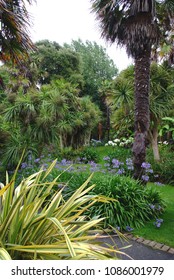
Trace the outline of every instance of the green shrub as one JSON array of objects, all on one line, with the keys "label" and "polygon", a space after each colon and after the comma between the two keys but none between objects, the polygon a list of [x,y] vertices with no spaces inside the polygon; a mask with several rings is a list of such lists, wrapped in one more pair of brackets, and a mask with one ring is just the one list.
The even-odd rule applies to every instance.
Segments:
[{"label": "green shrub", "polygon": [[59,159],[62,159],[73,160],[79,156],[80,152],[79,150],[75,150],[70,147],[66,147],[68,148],[64,148],[63,150],[59,151],[58,156]]},{"label": "green shrub", "polygon": [[[100,232],[99,226],[101,225],[102,219],[89,219],[83,213],[97,202],[101,197],[87,194],[93,189],[93,185],[88,186],[90,178],[80,187],[77,188],[68,200],[64,200],[62,196],[62,189],[59,188],[59,175],[52,181],[49,182],[46,180],[57,162],[55,160],[46,171],[41,170],[25,179],[23,179],[19,185],[15,187],[16,172],[11,181],[4,187],[0,191],[0,259],[41,259],[50,260],[54,259],[58,260],[73,259],[110,259],[115,258],[116,250],[107,247],[97,241],[95,235]],[[50,195],[52,188],[58,186],[54,194],[50,200]],[[104,199],[105,203],[108,200]]]},{"label": "green shrub", "polygon": [[84,163],[88,163],[90,161],[99,162],[99,156],[96,150],[96,148],[91,147],[87,147],[79,154],[81,155],[79,155],[82,160]]},{"label": "green shrub", "polygon": [[159,146],[160,158],[161,158],[160,162],[155,162],[153,156],[152,150],[150,149],[148,149],[147,154],[147,158],[148,162],[151,162],[152,168],[154,172],[154,180],[159,181],[165,184],[167,184],[174,185],[174,153],[172,150],[172,146],[159,145],[161,146]]},{"label": "green shrub", "polygon": [[108,153],[107,157],[108,155],[111,159],[111,160],[115,158],[116,159],[121,160],[119,161],[125,162],[127,158],[131,158],[132,156],[132,154],[131,149],[126,148],[122,147],[114,147],[112,151]]},{"label": "green shrub", "polygon": [[[91,217],[98,216],[107,218],[104,221],[104,227],[107,228],[110,226],[117,228],[118,227],[123,230],[127,229],[129,227],[133,228],[137,228],[145,223],[144,222],[152,218],[159,216],[164,209],[164,204],[158,193],[155,191],[150,190],[138,184],[138,182],[128,177],[122,176],[117,176],[95,173],[91,180],[91,183],[95,184],[95,188],[90,192],[93,195],[100,195],[108,197],[112,200],[107,203],[98,202],[87,210],[87,214]],[[74,176],[69,180],[68,185],[65,191],[65,196],[71,196],[79,182],[83,182],[85,174],[78,175],[74,173]]]}]

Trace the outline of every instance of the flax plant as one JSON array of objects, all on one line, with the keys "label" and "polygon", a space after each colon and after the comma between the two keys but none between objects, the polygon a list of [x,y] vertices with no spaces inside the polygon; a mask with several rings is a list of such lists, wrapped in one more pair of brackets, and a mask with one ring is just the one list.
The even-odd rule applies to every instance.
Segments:
[{"label": "flax plant", "polygon": [[[46,179],[56,164],[56,159],[46,170],[40,169],[40,171],[31,175],[27,178],[24,178],[17,187],[15,183],[17,175],[17,170],[10,181],[7,173],[6,185],[0,191],[0,259],[20,259],[69,260],[92,259],[108,259],[117,258],[116,254],[118,251],[109,246],[105,246],[99,242],[97,238],[102,231],[100,227],[101,218],[90,219],[84,215],[84,211],[101,198],[96,195],[88,195],[89,191],[93,189],[94,185],[88,186],[92,175],[77,189],[66,202],[62,196],[62,189],[58,189],[50,199],[50,195],[52,188],[58,186],[58,182],[59,176],[50,182]],[[103,202],[108,202],[106,198],[102,197]]]}]

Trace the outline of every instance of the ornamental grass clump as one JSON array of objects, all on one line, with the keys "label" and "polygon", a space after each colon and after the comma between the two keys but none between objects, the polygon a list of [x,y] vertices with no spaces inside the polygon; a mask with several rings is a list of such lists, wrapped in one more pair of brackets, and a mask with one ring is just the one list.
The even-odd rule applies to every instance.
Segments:
[{"label": "ornamental grass clump", "polygon": [[[63,260],[94,259],[109,259],[116,258],[116,250],[108,247],[96,242],[96,233],[100,234],[100,225],[104,218],[95,218],[91,219],[85,216],[84,212],[95,204],[101,196],[88,194],[94,187],[94,185],[89,185],[90,177],[79,187],[75,191],[68,200],[62,198],[62,192],[64,188],[59,188],[59,175],[52,181],[48,181],[47,178],[52,171],[56,164],[55,160],[45,171],[42,169],[26,178],[25,178],[15,187],[17,170],[9,183],[8,174],[6,179],[7,183],[0,191],[0,259],[12,259],[16,260],[25,259]],[[107,199],[102,196],[102,201],[107,203]],[[54,195],[50,197],[53,187],[54,189]],[[55,190],[57,185],[57,192]]]}]

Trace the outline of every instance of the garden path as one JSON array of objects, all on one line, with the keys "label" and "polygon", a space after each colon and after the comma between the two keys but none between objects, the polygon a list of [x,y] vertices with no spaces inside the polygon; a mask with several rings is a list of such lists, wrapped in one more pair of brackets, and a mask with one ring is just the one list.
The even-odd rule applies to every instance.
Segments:
[{"label": "garden path", "polygon": [[[117,235],[112,235],[111,237],[104,235],[105,236],[101,236],[100,241],[102,241],[110,245],[115,245],[114,248],[119,248],[121,252],[122,252],[128,255],[124,255],[120,254],[116,255],[121,259],[126,260],[134,259],[132,260],[174,260],[174,248],[170,248],[167,246],[163,244],[157,243],[153,241],[147,240],[142,239],[144,238],[134,238],[133,235],[127,235],[127,240],[120,239]],[[137,239],[135,240],[132,239]],[[128,247],[126,248],[123,247]]]}]

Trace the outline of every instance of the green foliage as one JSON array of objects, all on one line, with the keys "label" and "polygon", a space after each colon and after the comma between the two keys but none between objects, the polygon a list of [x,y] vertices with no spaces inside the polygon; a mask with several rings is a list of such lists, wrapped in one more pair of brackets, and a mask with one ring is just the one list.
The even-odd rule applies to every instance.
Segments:
[{"label": "green foliage", "polygon": [[80,55],[82,63],[82,72],[84,79],[84,89],[83,94],[87,95],[86,94],[91,96],[93,100],[99,104],[100,104],[101,101],[99,99],[98,90],[103,80],[110,80],[117,74],[118,70],[114,64],[114,63],[109,57],[106,53],[106,50],[101,46],[100,46],[95,42],[91,42],[89,41],[83,42],[80,40],[77,41],[73,40],[71,45],[70,46],[66,45],[65,46],[74,50]]},{"label": "green foliage", "polygon": [[52,145],[59,150],[65,147],[72,147],[77,148],[85,144],[89,143],[92,131],[100,120],[100,111],[96,105],[92,103],[89,97],[79,97],[78,94],[79,91],[76,86],[71,84],[63,79],[52,81],[51,84],[42,86],[40,91],[33,90],[28,92],[24,95],[23,93],[18,93],[13,102],[4,101],[3,106],[3,114],[1,118],[2,120],[0,127],[2,133],[0,137],[3,141],[1,145],[5,165],[9,164],[14,165],[19,159],[21,155],[21,151],[26,147],[26,151],[37,149],[39,155],[41,154],[44,145]]},{"label": "green foliage", "polygon": [[119,161],[125,162],[127,158],[133,157],[132,156],[132,154],[131,149],[124,148],[122,147],[117,147],[117,146],[108,152],[108,157],[109,155],[111,162],[114,158],[119,160],[121,160]]},{"label": "green foliage", "polygon": [[150,161],[154,172],[154,177],[156,177],[156,181],[158,181],[165,184],[169,184],[173,185],[174,183],[174,171],[173,173],[174,167],[174,153],[172,149],[172,145],[163,145],[165,144],[159,146],[159,147],[161,158],[159,162],[155,162],[153,158],[152,151],[153,150],[149,149],[147,151],[147,159],[149,163]]},{"label": "green foliage", "polygon": [[83,150],[79,155],[81,159],[82,159],[84,163],[88,163],[90,161],[98,162],[99,160],[99,156],[97,152],[94,148],[90,147],[87,147],[83,149]]},{"label": "green foliage", "polygon": [[5,169],[7,166],[8,170],[12,169],[13,170],[17,165],[17,164],[19,161],[24,150],[25,150],[24,159],[25,161],[30,153],[32,153],[35,158],[38,154],[37,145],[37,143],[32,141],[32,139],[28,137],[28,135],[23,134],[25,135],[20,134],[20,132],[13,131],[7,142],[3,146],[3,150],[1,153],[2,158],[1,160],[4,167]]},{"label": "green foliage", "polygon": [[[93,195],[100,195],[108,197],[111,199],[108,203],[103,203],[99,201],[89,209],[87,210],[87,214],[91,217],[98,216],[107,218],[104,221],[104,227],[108,228],[110,225],[114,228],[120,227],[122,230],[126,230],[128,226],[137,228],[144,224],[148,220],[158,216],[164,209],[164,205],[163,201],[157,192],[147,189],[142,186],[136,181],[128,177],[125,177],[95,173],[91,181],[96,186],[90,193]],[[86,176],[83,174],[74,174],[72,178],[69,178],[65,191],[65,196],[71,196],[79,182],[82,182]],[[157,207],[160,206],[161,208]],[[153,204],[154,208],[152,206]]]},{"label": "green foliage", "polygon": [[[88,186],[90,177],[79,187],[75,191],[69,199],[64,200],[62,196],[62,191],[58,188],[50,199],[50,193],[53,187],[58,186],[59,176],[50,181],[46,180],[57,162],[55,160],[46,171],[42,170],[25,178],[16,187],[15,185],[17,170],[9,184],[7,175],[7,184],[0,192],[0,237],[0,258],[7,259],[11,258],[16,260],[25,259],[63,260],[76,259],[110,259],[115,258],[114,254],[116,250],[106,247],[102,244],[96,242],[95,234],[100,231],[98,227],[103,219],[90,219],[85,216],[84,212],[100,199],[100,196],[92,195],[87,194],[93,189],[93,185]],[[106,197],[103,202],[107,202]]]},{"label": "green foliage", "polygon": [[[51,42],[47,40],[43,40],[43,41],[36,42],[37,50],[36,52],[32,54],[33,63],[34,62],[35,62],[38,68],[39,72],[39,82],[42,84],[46,84],[50,83],[53,79],[64,78],[68,81],[74,81],[76,85],[77,83],[82,86],[83,82],[83,78],[81,74],[81,61],[78,54],[74,51],[60,46],[59,44],[55,42]],[[77,80],[75,78],[74,80],[74,76],[78,77]]]},{"label": "green foliage", "polygon": [[149,184],[147,187],[159,192],[164,201],[165,201],[166,207],[165,212],[159,217],[164,221],[160,228],[155,227],[153,222],[155,222],[155,219],[146,223],[145,226],[141,227],[140,228],[135,230],[134,234],[137,236],[140,236],[144,238],[144,239],[153,240],[159,243],[161,243],[169,246],[173,248],[174,248],[174,238],[173,240],[174,232],[174,221],[173,217],[174,209],[174,187],[172,186],[167,185],[163,186],[158,186],[154,184]]},{"label": "green foliage", "polygon": [[165,137],[167,133],[170,133],[171,135],[171,139],[173,139],[174,141],[174,118],[170,117],[164,117],[163,119],[162,117],[162,122],[163,120],[159,133],[159,135]]}]

